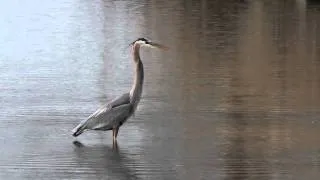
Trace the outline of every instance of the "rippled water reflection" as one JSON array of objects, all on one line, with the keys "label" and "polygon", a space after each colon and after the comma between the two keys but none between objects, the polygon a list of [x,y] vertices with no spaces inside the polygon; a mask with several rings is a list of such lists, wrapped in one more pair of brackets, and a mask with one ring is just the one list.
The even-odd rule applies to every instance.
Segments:
[{"label": "rippled water reflection", "polygon": [[[320,145],[317,138],[320,134],[319,111],[320,104],[319,41],[320,6],[316,2],[294,1],[206,1],[107,1],[78,1],[70,0],[31,2],[25,1],[3,1],[0,11],[0,96],[1,103],[0,120],[0,179],[259,179],[317,179],[320,175]],[[131,88],[132,72],[128,43],[141,36],[166,44],[172,50],[165,52],[144,49],[142,55],[146,74],[143,98],[136,114],[121,128],[117,148],[112,143],[111,132],[87,132],[75,140],[69,131],[81,120],[85,118],[101,105]]]}]

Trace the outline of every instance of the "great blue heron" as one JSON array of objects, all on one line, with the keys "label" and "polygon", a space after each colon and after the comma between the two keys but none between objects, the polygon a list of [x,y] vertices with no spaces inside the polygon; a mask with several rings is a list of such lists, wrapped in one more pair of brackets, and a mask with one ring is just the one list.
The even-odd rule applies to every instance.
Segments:
[{"label": "great blue heron", "polygon": [[131,89],[129,93],[126,93],[119,97],[113,100],[100,108],[77,126],[72,130],[74,136],[78,136],[86,130],[100,130],[105,131],[112,130],[113,134],[113,141],[116,141],[117,136],[120,128],[126,121],[135,111],[141,97],[143,86],[144,74],[144,70],[142,62],[140,56],[140,47],[153,47],[161,49],[166,49],[168,48],[157,43],[152,42],[144,38],[139,38],[131,43],[132,49],[133,60],[135,65],[135,73],[134,82]]}]

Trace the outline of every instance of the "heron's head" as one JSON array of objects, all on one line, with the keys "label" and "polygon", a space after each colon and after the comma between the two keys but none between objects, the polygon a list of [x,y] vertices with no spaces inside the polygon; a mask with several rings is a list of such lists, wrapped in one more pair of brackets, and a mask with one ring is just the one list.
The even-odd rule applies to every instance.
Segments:
[{"label": "heron's head", "polygon": [[138,38],[138,39],[131,43],[130,45],[134,47],[136,46],[143,47],[147,47],[156,48],[164,50],[168,50],[168,47],[165,46],[151,41],[145,38]]}]

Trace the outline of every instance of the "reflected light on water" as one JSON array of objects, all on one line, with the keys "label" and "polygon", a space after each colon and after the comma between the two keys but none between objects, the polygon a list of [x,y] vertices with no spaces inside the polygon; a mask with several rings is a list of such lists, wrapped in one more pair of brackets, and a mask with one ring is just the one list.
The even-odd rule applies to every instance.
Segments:
[{"label": "reflected light on water", "polygon": [[[319,158],[319,109],[319,41],[318,28],[320,21],[319,4],[309,1],[237,1],[233,0],[219,1],[124,1],[87,1],[61,0],[32,3],[28,1],[9,1],[0,6],[0,98],[1,102],[0,123],[0,179],[258,179],[318,179],[320,163]],[[143,49],[141,55],[145,70],[145,79],[143,96],[136,113],[120,130],[117,147],[112,142],[111,132],[86,132],[75,140],[71,135],[71,129],[81,120],[87,117],[104,103],[130,90],[133,73],[129,43],[139,37],[145,37],[170,47],[170,51],[162,51]]]}]

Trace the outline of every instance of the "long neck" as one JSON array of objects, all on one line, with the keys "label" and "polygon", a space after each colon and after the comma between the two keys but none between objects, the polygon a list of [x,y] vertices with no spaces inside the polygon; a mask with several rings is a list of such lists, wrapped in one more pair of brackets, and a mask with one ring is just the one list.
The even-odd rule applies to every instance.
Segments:
[{"label": "long neck", "polygon": [[136,104],[139,102],[142,92],[144,77],[144,70],[143,65],[141,61],[139,52],[140,48],[140,46],[138,45],[134,45],[133,48],[133,55],[135,67],[134,78],[134,82],[131,90],[130,91],[130,102]]}]

